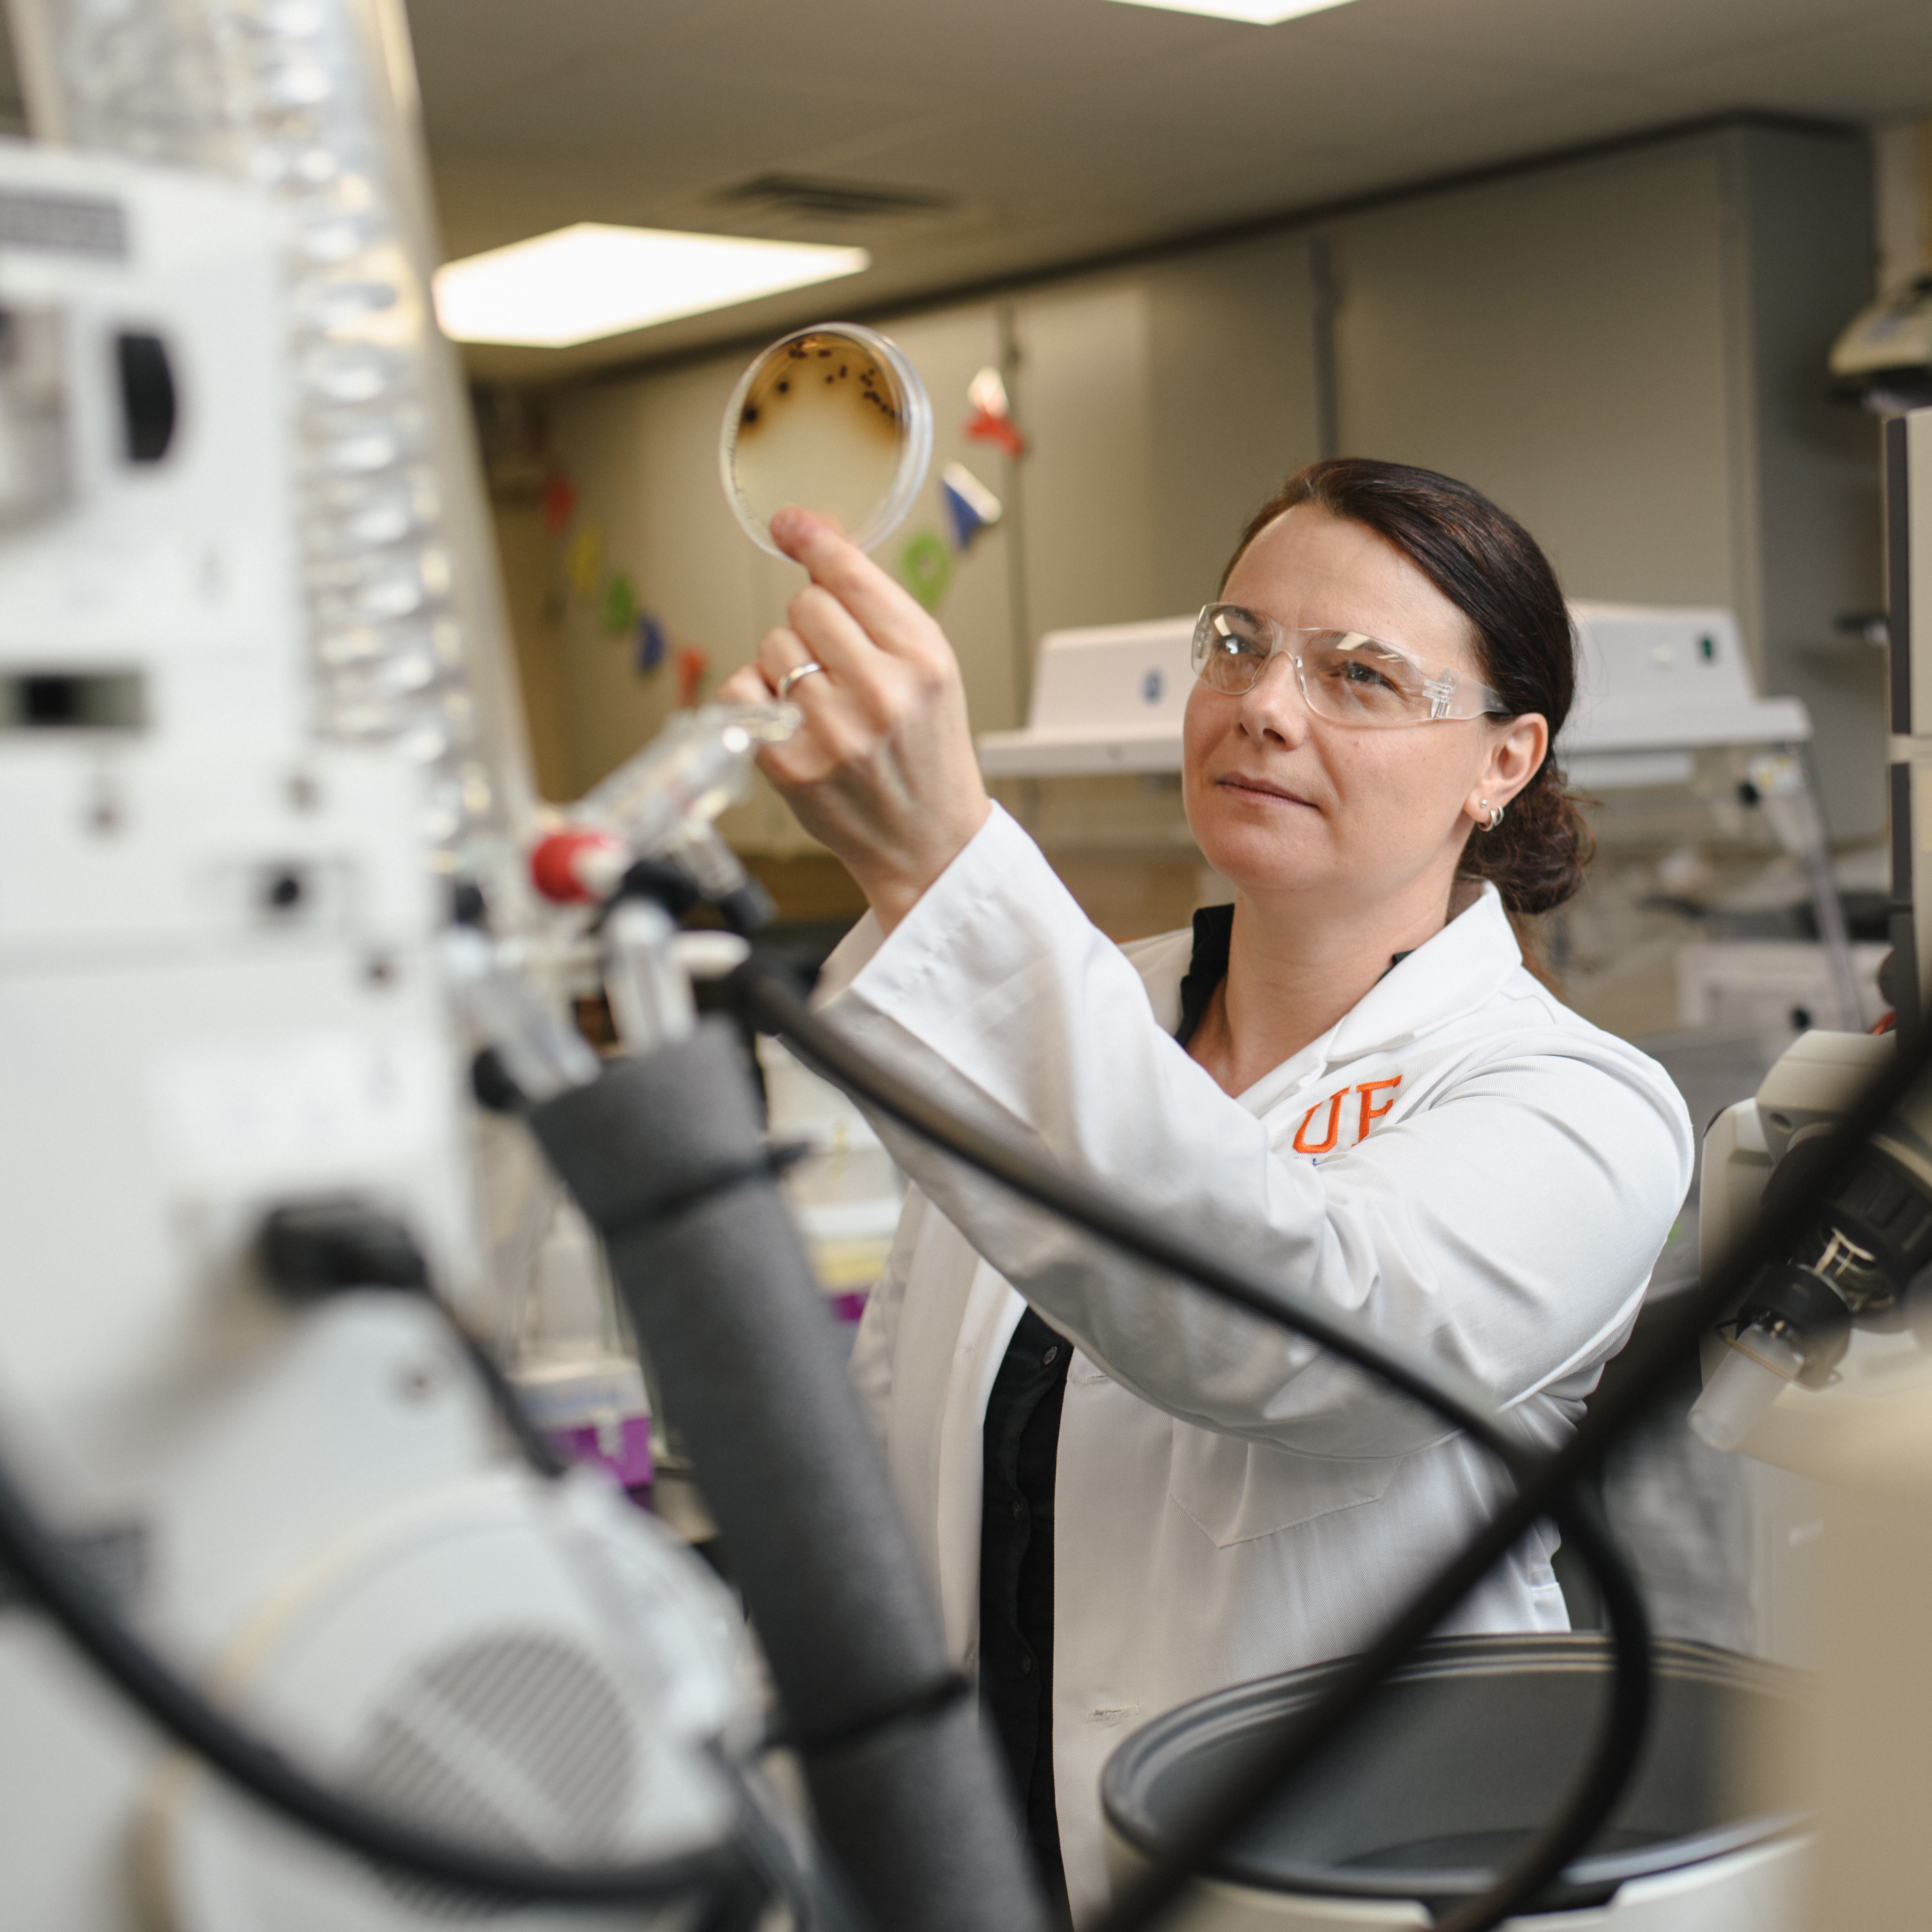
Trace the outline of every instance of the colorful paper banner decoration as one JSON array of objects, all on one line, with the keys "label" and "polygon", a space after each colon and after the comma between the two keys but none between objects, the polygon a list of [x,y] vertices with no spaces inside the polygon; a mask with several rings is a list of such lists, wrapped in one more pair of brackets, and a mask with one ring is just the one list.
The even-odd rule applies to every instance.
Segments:
[{"label": "colorful paper banner decoration", "polygon": [[577,506],[579,495],[576,484],[568,476],[560,473],[552,475],[544,484],[542,506],[542,519],[546,533],[554,536],[561,536],[568,527]]},{"label": "colorful paper banner decoration", "polygon": [[904,546],[899,557],[898,575],[902,581],[928,612],[935,612],[951,584],[953,562],[944,542],[934,530],[926,530],[916,533]]},{"label": "colorful paper banner decoration", "polygon": [[609,635],[621,635],[631,630],[638,615],[638,601],[634,586],[628,572],[613,572],[604,584],[599,617],[601,628]]},{"label": "colorful paper banner decoration", "polygon": [[1000,501],[962,464],[954,463],[944,467],[940,480],[940,494],[950,525],[954,551],[964,554],[982,532],[999,521],[1004,512]]},{"label": "colorful paper banner decoration", "polygon": [[648,675],[655,672],[664,663],[668,649],[668,638],[662,623],[653,615],[647,612],[640,614],[637,620],[635,661],[639,675]]},{"label": "colorful paper banner decoration", "polygon": [[679,708],[695,709],[708,667],[708,654],[701,647],[692,645],[682,648],[677,654],[676,665]]},{"label": "colorful paper banner decoration", "polygon": [[596,525],[586,524],[580,528],[566,548],[562,560],[565,578],[580,599],[586,602],[594,599],[602,578],[602,535]]},{"label": "colorful paper banner decoration", "polygon": [[1012,419],[1008,399],[999,371],[991,365],[981,369],[969,385],[968,398],[972,412],[964,428],[968,438],[990,443],[1000,449],[1010,459],[1018,460],[1024,452],[1027,442]]}]

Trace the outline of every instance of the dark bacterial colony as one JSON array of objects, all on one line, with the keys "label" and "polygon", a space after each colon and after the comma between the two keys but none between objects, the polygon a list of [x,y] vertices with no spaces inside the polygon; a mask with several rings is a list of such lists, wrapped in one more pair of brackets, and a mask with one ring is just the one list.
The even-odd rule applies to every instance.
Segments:
[{"label": "dark bacterial colony", "polygon": [[789,397],[804,392],[806,384],[818,384],[856,393],[862,417],[876,411],[876,426],[884,434],[896,436],[902,416],[892,381],[873,359],[841,338],[808,335],[786,346],[784,354],[761,375],[744,406],[740,419],[740,437],[769,419]]}]

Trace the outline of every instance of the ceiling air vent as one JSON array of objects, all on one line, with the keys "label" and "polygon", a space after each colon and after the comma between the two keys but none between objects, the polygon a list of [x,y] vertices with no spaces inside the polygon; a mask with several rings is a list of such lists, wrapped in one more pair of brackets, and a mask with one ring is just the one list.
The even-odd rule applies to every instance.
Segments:
[{"label": "ceiling air vent", "polygon": [[948,210],[953,204],[951,197],[925,191],[773,173],[755,177],[719,191],[712,197],[716,205],[746,212],[766,212],[797,219],[863,223],[928,216]]}]

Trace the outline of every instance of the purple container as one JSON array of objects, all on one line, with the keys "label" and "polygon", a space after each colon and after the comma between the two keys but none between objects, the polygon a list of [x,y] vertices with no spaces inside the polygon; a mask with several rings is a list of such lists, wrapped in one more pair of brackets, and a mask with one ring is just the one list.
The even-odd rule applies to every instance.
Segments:
[{"label": "purple container", "polygon": [[654,1478],[654,1465],[650,1448],[651,1420],[648,1415],[638,1415],[620,1421],[545,1431],[548,1438],[560,1454],[574,1462],[603,1466],[628,1491],[650,1486]]}]

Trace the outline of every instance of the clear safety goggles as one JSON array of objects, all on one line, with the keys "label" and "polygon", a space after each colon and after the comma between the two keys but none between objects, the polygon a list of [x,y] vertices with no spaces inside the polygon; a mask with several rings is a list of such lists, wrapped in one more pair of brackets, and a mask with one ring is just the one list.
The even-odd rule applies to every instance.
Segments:
[{"label": "clear safety goggles", "polygon": [[1334,723],[1361,726],[1400,726],[1439,720],[1510,715],[1497,693],[1450,667],[1426,663],[1393,645],[1364,633],[1330,629],[1289,629],[1266,614],[1229,604],[1212,604],[1201,611],[1193,635],[1190,663],[1197,677],[1216,690],[1236,696],[1253,690],[1276,654],[1286,654],[1293,665],[1304,701],[1311,712]]}]

